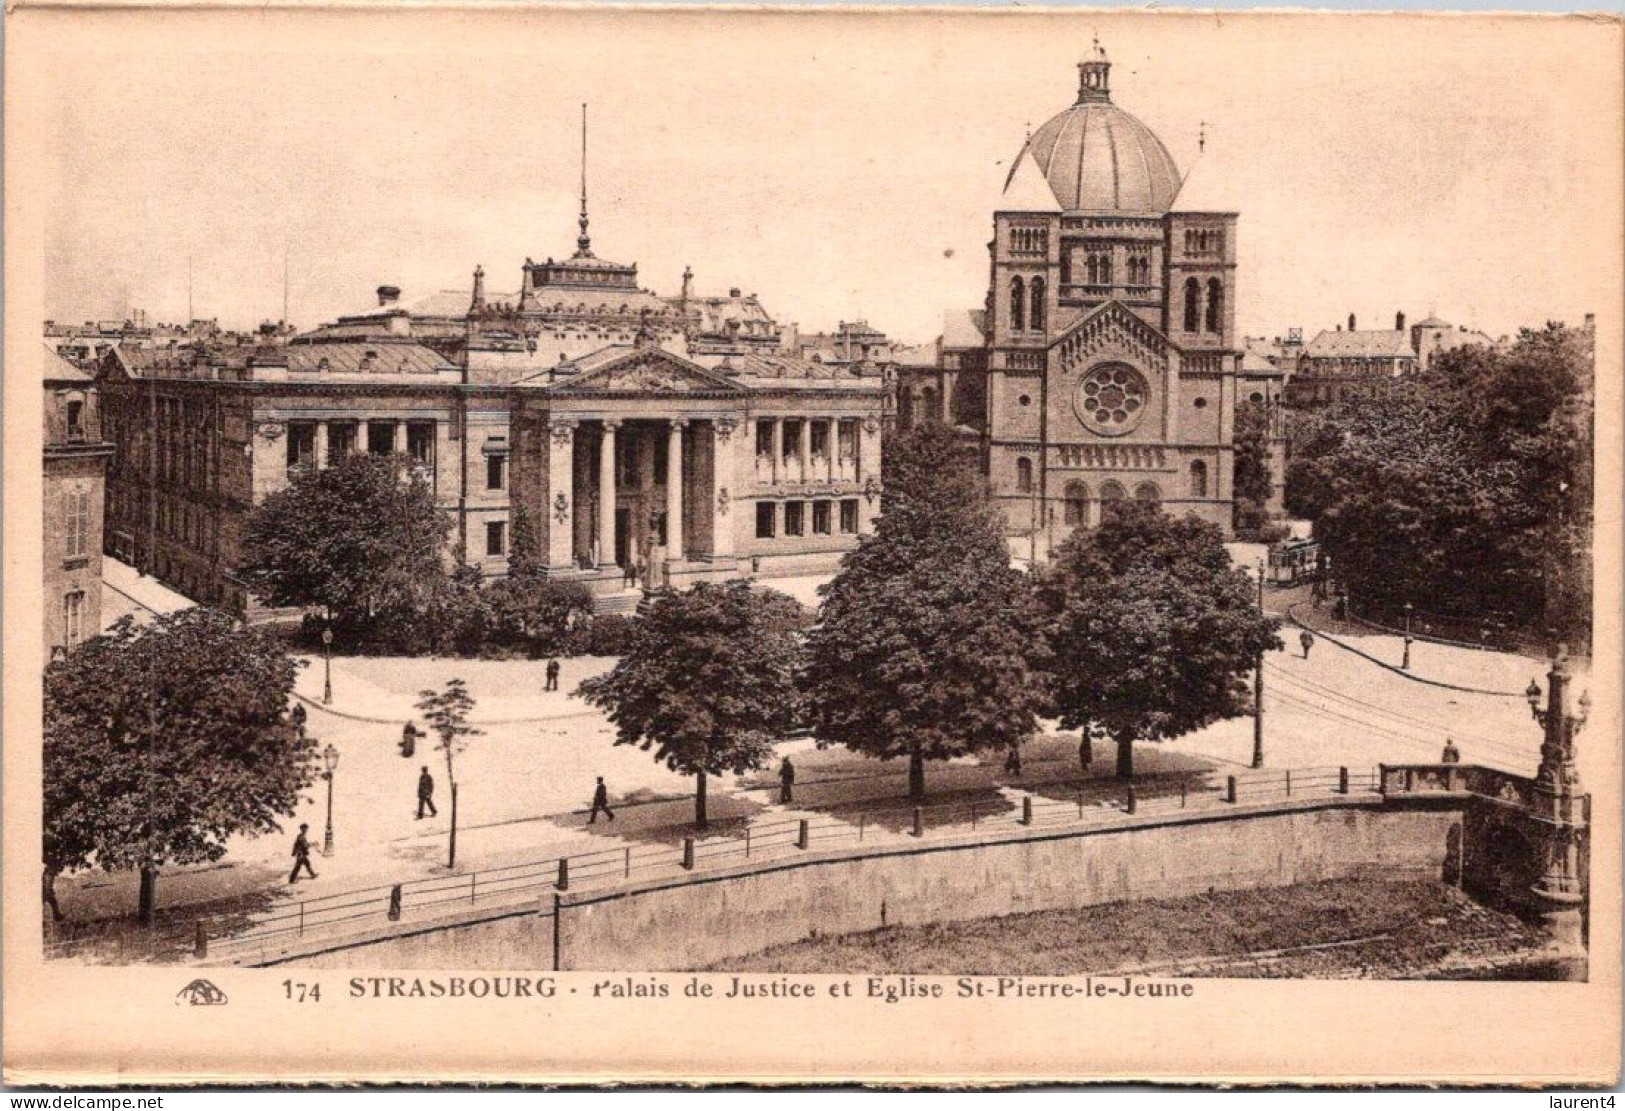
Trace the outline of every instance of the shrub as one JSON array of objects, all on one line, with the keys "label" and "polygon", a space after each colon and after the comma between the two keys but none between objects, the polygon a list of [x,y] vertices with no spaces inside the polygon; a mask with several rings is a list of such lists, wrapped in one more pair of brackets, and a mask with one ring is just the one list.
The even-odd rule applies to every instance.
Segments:
[{"label": "shrub", "polygon": [[637,628],[637,619],[621,614],[605,614],[594,617],[581,631],[579,654],[599,656],[624,656],[631,648]]}]

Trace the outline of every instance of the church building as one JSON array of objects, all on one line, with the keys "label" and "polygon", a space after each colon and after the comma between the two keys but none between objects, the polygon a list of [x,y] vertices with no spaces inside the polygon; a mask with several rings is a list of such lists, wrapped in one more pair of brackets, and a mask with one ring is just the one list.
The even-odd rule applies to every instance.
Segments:
[{"label": "church building", "polygon": [[[944,416],[979,433],[991,490],[1007,517],[1016,555],[1040,558],[1076,528],[1096,526],[1113,502],[1133,498],[1231,527],[1233,432],[1240,348],[1235,331],[1237,215],[1209,202],[1152,131],[1111,99],[1109,62],[1099,44],[1080,66],[1076,101],[1030,134],[1009,172],[990,242],[990,284],[983,311],[972,315],[983,342],[983,358],[964,359],[938,385]],[[948,386],[975,399],[979,414],[940,392]]]}]

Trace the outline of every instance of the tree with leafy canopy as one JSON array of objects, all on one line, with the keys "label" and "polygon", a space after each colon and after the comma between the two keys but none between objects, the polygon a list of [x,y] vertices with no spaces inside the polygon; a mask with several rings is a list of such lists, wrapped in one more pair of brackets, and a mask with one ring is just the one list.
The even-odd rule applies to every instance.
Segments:
[{"label": "tree with leafy canopy", "polygon": [[925,763],[982,751],[1009,751],[1035,732],[1044,698],[1042,674],[1035,666],[1045,649],[1029,576],[1012,567],[1001,519],[988,499],[983,482],[957,436],[941,425],[929,424],[895,435],[886,464],[882,509],[875,531],[843,558],[839,572],[824,588],[817,623],[806,638],[808,715],[820,745],[838,744],[879,759],[908,758],[910,797],[925,795]]},{"label": "tree with leafy canopy", "polygon": [[272,606],[322,607],[341,626],[355,626],[385,610],[411,610],[438,587],[447,573],[441,559],[453,522],[437,504],[424,473],[404,456],[352,454],[325,468],[300,468],[287,486],[253,508],[247,518],[242,560],[237,570],[252,592]]},{"label": "tree with leafy canopy", "polygon": [[738,581],[725,584],[700,583],[685,592],[663,591],[641,604],[630,648],[609,673],[584,681],[574,694],[607,713],[616,730],[616,744],[639,746],[672,770],[695,777],[695,825],[707,827],[707,777],[762,768],[778,739],[795,725],[797,708],[798,630],[805,622],[800,603],[783,594]]},{"label": "tree with leafy canopy", "polygon": [[443,753],[446,762],[448,789],[452,797],[448,858],[448,867],[454,867],[456,858],[457,812],[457,782],[455,772],[455,756],[465,750],[468,737],[483,735],[483,730],[468,724],[468,717],[476,704],[463,679],[454,677],[447,681],[443,691],[422,690],[416,707],[425,720],[427,731],[436,738],[436,748]]},{"label": "tree with leafy canopy", "polygon": [[297,666],[277,639],[209,609],[194,608],[158,616],[141,626],[128,617],[46,668],[43,762],[45,867],[48,887],[59,873],[93,865],[107,871],[134,869],[140,873],[139,916],[144,924],[154,919],[159,868],[221,859],[230,837],[279,831],[279,818],[291,817],[315,775],[316,742],[288,714]]},{"label": "tree with leafy canopy", "polygon": [[1053,705],[1063,728],[1101,731],[1117,744],[1117,776],[1132,779],[1134,743],[1169,739],[1249,710],[1248,679],[1264,650],[1281,648],[1277,621],[1257,611],[1252,578],[1231,565],[1219,527],[1192,517],[1172,518],[1151,505],[1127,502],[1092,532],[1077,532],[1062,546],[1040,580],[1038,593],[1048,618]]}]

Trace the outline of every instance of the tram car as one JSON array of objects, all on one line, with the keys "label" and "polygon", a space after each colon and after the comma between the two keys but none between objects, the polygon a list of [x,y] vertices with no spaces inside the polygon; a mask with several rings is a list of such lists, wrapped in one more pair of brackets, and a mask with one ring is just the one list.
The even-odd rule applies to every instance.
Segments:
[{"label": "tram car", "polygon": [[1290,586],[1319,579],[1323,573],[1321,544],[1312,538],[1289,539],[1273,546],[1268,551],[1269,580],[1277,586]]}]

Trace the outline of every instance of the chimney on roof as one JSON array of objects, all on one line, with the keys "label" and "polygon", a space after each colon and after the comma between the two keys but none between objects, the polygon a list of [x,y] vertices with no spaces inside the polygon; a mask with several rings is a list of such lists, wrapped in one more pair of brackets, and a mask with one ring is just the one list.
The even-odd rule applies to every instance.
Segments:
[{"label": "chimney on roof", "polygon": [[1594,332],[1595,328],[1595,313],[1588,312],[1584,316],[1584,320],[1583,327],[1586,332]]},{"label": "chimney on roof", "polygon": [[1396,312],[1395,323],[1395,331],[1404,331],[1406,324],[1406,318],[1403,311]]},{"label": "chimney on roof", "polygon": [[1355,314],[1350,313],[1348,319],[1348,329],[1351,333],[1356,330],[1356,319]]},{"label": "chimney on roof", "polygon": [[737,287],[732,287],[728,290],[730,299],[738,300],[741,296],[741,290]]},{"label": "chimney on roof", "polygon": [[470,310],[471,315],[483,312],[486,306],[484,275],[483,266],[477,264],[473,274],[473,286]]},{"label": "chimney on roof", "polygon": [[387,307],[398,303],[401,295],[400,287],[392,285],[380,285],[376,291],[380,307]]}]

